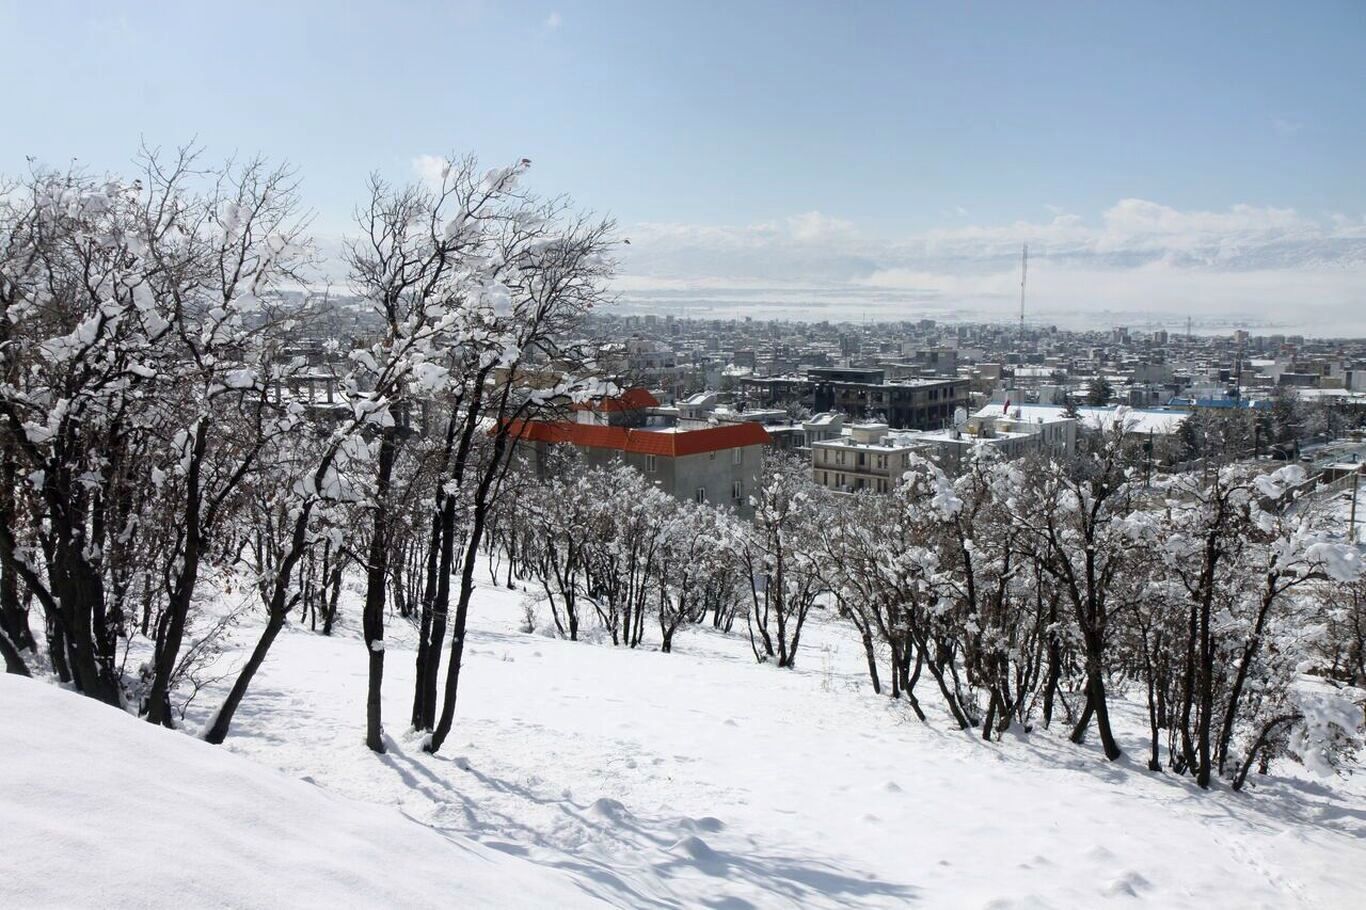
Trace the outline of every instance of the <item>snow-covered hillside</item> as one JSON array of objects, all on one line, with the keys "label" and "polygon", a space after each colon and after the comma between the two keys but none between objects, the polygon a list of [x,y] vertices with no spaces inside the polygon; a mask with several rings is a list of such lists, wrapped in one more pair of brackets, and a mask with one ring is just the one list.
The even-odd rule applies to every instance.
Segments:
[{"label": "snow-covered hillside", "polygon": [[[671,655],[520,634],[520,594],[485,586],[478,591],[456,730],[440,756],[424,755],[406,727],[413,669],[401,621],[392,623],[385,691],[389,754],[378,757],[363,747],[364,645],[348,628],[332,638],[289,629],[274,650],[224,750],[160,730],[43,683],[0,679],[0,855],[5,856],[4,906],[142,904],[417,906],[441,897],[462,906],[568,906],[593,901],[620,907],[1076,907],[1147,902],[1166,907],[1356,907],[1366,886],[1366,798],[1350,781],[1259,778],[1246,794],[1211,791],[1040,734],[990,745],[955,731],[936,714],[923,726],[901,705],[871,695],[860,676],[860,651],[841,626],[814,624],[795,673],[755,664],[742,637],[689,630]],[[1121,708],[1121,729],[1135,752],[1140,717]]]},{"label": "snow-covered hillside", "polygon": [[390,807],[361,803],[174,732],[156,728],[79,695],[36,681],[0,674],[0,896],[5,908],[164,907],[287,907],[416,906],[450,895],[460,907],[587,907],[597,903],[564,878],[450,832],[434,832]]}]

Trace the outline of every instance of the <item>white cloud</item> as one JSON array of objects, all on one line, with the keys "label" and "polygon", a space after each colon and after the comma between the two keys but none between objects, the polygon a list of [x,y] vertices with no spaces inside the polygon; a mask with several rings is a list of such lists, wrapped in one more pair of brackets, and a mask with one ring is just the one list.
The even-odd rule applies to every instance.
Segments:
[{"label": "white cloud", "polygon": [[815,318],[872,311],[905,312],[908,305],[942,307],[946,316],[992,318],[1013,312],[1018,305],[1018,264],[1021,243],[1030,244],[1030,314],[1061,323],[1090,319],[1181,318],[1188,313],[1222,319],[1247,318],[1249,324],[1315,315],[1322,331],[1366,334],[1366,218],[1337,214],[1317,219],[1287,208],[1238,205],[1219,211],[1184,210],[1142,199],[1121,199],[1091,219],[1056,209],[1048,220],[947,226],[897,238],[871,236],[848,220],[813,212],[749,226],[648,224],[632,227],[633,245],[624,253],[622,293],[629,299],[686,298],[734,312],[737,306],[778,307]]},{"label": "white cloud", "polygon": [[450,166],[449,160],[442,156],[426,154],[422,154],[412,158],[411,165],[414,173],[423,183],[432,188],[439,188],[445,178]]},{"label": "white cloud", "polygon": [[792,239],[800,243],[824,242],[847,237],[853,233],[853,222],[824,215],[816,210],[786,218],[787,229]]}]

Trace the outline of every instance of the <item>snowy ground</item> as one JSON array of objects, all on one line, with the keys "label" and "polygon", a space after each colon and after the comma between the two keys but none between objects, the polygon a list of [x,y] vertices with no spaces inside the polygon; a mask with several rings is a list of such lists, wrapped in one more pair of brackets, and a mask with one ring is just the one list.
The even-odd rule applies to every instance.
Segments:
[{"label": "snowy ground", "polygon": [[154,727],[43,682],[0,674],[0,829],[0,905],[6,908],[165,907],[267,907],[416,906],[430,902],[433,894],[460,894],[459,907],[507,907],[513,896],[525,906],[575,907],[597,903],[564,877],[456,836],[442,836],[390,809],[350,800],[180,734]]},{"label": "snowy ground", "polygon": [[[798,671],[755,665],[743,636],[682,632],[671,655],[520,634],[520,595],[488,586],[476,598],[456,728],[441,755],[425,756],[406,727],[413,674],[410,632],[393,622],[386,663],[386,715],[391,751],[378,757],[362,747],[365,658],[362,642],[348,631],[330,639],[294,629],[283,634],[244,704],[226,748],[338,796],[388,807],[450,839],[455,886],[431,890],[465,906],[490,897],[477,876],[467,893],[458,864],[504,854],[507,906],[545,906],[550,887],[619,907],[1085,907],[1149,903],[1165,907],[1356,907],[1366,892],[1366,793],[1357,783],[1285,777],[1258,780],[1252,794],[1202,793],[1188,783],[1142,770],[1139,715],[1119,711],[1132,761],[1106,763],[1095,749],[1079,748],[1044,735],[989,745],[951,730],[924,692],[932,724],[922,726],[901,706],[872,695],[863,680],[861,651],[841,626],[816,625],[804,638]],[[408,904],[411,891],[393,890],[388,904]],[[260,892],[245,892],[237,904],[261,906]],[[369,904],[374,882],[347,904]],[[121,815],[132,825],[142,812],[128,804]],[[392,825],[395,813],[368,810]]]}]

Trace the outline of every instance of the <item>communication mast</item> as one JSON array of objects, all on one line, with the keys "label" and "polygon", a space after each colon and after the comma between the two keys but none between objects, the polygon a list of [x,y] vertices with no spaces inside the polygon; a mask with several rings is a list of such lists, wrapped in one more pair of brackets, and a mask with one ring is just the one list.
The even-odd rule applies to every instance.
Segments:
[{"label": "communication mast", "polygon": [[1028,252],[1027,244],[1023,244],[1022,253],[1021,276],[1020,287],[1020,345],[1022,353],[1025,346],[1025,295],[1027,274]]}]

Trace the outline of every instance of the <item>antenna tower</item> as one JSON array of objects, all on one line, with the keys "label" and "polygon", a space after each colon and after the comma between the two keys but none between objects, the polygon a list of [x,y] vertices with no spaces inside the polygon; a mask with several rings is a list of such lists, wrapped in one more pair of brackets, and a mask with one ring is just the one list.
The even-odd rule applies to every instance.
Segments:
[{"label": "antenna tower", "polygon": [[1022,352],[1025,345],[1025,295],[1027,274],[1028,252],[1027,244],[1023,244],[1022,253],[1020,290],[1020,345]]}]

